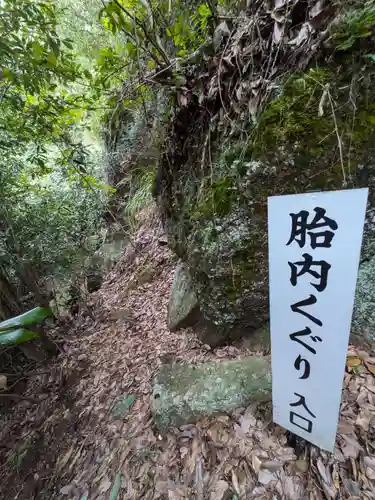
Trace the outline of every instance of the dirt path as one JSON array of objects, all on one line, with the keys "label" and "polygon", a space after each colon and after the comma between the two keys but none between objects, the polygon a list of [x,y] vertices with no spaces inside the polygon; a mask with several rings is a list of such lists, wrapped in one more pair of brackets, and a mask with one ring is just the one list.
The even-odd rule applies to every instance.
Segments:
[{"label": "dirt path", "polygon": [[247,354],[234,347],[211,350],[201,344],[189,330],[173,334],[166,329],[165,320],[171,282],[176,262],[165,246],[160,245],[161,228],[155,219],[138,231],[134,241],[102,287],[92,298],[92,307],[96,320],[81,318],[67,340],[65,352],[58,361],[50,364],[50,373],[37,376],[29,381],[28,394],[45,398],[38,406],[24,400],[0,420],[1,464],[0,468],[1,498],[81,500],[88,493],[88,499],[191,499],[230,500],[258,498],[315,499],[336,498],[375,498],[375,379],[362,360],[369,354],[353,353],[358,358],[357,375],[346,374],[337,448],[333,457],[310,447],[302,457],[297,457],[283,430],[271,424],[270,407],[251,407],[235,415],[202,420],[196,424],[173,430],[161,437],[153,427],[150,411],[151,380],[162,362],[185,361],[196,362],[210,359],[233,358]]}]

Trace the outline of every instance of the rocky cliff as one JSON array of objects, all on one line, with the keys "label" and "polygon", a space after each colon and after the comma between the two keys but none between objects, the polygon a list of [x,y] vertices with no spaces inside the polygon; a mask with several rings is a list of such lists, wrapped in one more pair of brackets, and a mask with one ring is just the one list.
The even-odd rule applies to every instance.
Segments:
[{"label": "rocky cliff", "polygon": [[374,41],[375,3],[281,0],[271,3],[259,0],[251,3],[249,9],[238,18],[233,28],[223,21],[216,33],[215,54],[189,66],[185,72],[185,85],[177,90],[176,106],[165,149],[159,168],[156,193],[170,245],[179,257],[187,264],[198,299],[202,316],[211,327],[210,344],[225,342],[250,333],[268,322],[267,196],[274,195],[369,186],[370,191],[353,326],[354,330],[369,337],[375,333],[375,295],[373,288],[375,273],[375,46]]}]

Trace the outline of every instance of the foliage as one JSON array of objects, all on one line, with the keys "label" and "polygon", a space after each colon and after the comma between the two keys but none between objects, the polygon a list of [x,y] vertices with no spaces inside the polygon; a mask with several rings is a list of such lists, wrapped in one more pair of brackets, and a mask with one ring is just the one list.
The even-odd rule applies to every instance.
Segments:
[{"label": "foliage", "polygon": [[[125,126],[124,117],[129,109],[132,115],[143,114],[142,127],[155,126],[160,108],[149,110],[155,100],[149,87],[157,82],[148,80],[146,75],[160,73],[172,85],[181,85],[177,77],[177,64],[207,41],[213,29],[213,20],[225,2],[206,1],[130,0],[92,0],[82,3],[71,0],[19,0],[4,0],[0,5],[0,195],[3,201],[0,207],[0,280],[8,286],[7,300],[0,293],[0,315],[5,316],[19,311],[13,304],[30,291],[34,293],[40,280],[80,272],[81,265],[95,249],[95,236],[101,228],[100,214],[113,191],[106,186],[99,132],[102,123],[109,127],[111,140],[116,141]],[[130,187],[124,213],[133,222],[139,210],[151,200],[151,188],[154,172],[145,164],[135,178],[124,183]],[[138,129],[134,141],[140,137]]]},{"label": "foliage", "polygon": [[7,0],[0,5],[0,65],[2,77],[0,81],[1,108],[0,123],[1,138],[0,150],[4,159],[4,154],[9,158],[9,152],[34,142],[33,160],[44,172],[45,164],[46,144],[51,143],[61,145],[66,142],[66,129],[82,115],[83,99],[70,93],[67,87],[71,82],[81,78],[80,68],[75,62],[70,49],[72,45],[69,39],[59,39],[56,30],[56,19],[54,9],[50,2],[41,3],[36,1],[22,0],[17,3]]},{"label": "foliage", "polygon": [[[77,265],[87,248],[87,241],[100,225],[99,215],[105,200],[106,188],[98,168],[101,147],[89,145],[92,139],[87,131],[87,115],[94,109],[92,96],[81,91],[91,80],[91,72],[79,65],[73,47],[73,40],[66,38],[59,32],[55,6],[51,1],[23,0],[16,2],[5,0],[0,5],[0,194],[2,201],[0,208],[0,278],[8,287],[7,296],[0,294],[0,312],[3,317],[23,310],[23,305],[15,306],[18,297],[37,290],[40,278],[71,271],[73,265]],[[10,291],[13,298],[11,309],[8,300]]]},{"label": "foliage", "polygon": [[143,173],[135,180],[135,189],[133,186],[133,192],[130,196],[124,208],[125,214],[131,222],[135,223],[136,217],[141,210],[145,207],[152,202],[152,187],[154,182],[155,176],[155,170],[151,170]]},{"label": "foliage", "polygon": [[[106,2],[100,14],[100,19],[104,26],[114,34],[122,34],[124,38],[124,49],[128,73],[142,72],[171,64],[171,58],[178,56],[182,57],[195,50],[206,40],[208,33],[208,22],[212,13],[208,4],[204,2],[198,4],[175,1],[172,9],[169,1],[158,2],[151,0],[145,0],[138,2],[131,0],[111,0]],[[104,70],[108,65],[108,60],[116,60],[117,53],[113,50],[108,49],[102,52],[103,59],[101,63]]]},{"label": "foliage", "polygon": [[358,40],[367,38],[373,36],[373,30],[375,26],[375,6],[373,1],[370,1],[362,7],[350,11],[345,14],[341,22],[334,33],[333,38],[336,43],[337,48],[340,50],[349,50]]},{"label": "foliage", "polygon": [[57,0],[56,5],[56,14],[58,22],[58,33],[63,37],[69,37],[72,41],[72,46],[76,53],[79,61],[85,65],[88,69],[92,69],[101,50],[111,45],[113,39],[112,35],[108,32],[99,20],[99,13],[103,6],[101,0],[85,0],[85,2],[74,2],[71,0]]},{"label": "foliage", "polygon": [[0,345],[9,345],[20,344],[39,337],[39,333],[31,327],[42,324],[46,319],[53,316],[52,311],[50,307],[38,307],[23,314],[4,321],[0,323]]}]

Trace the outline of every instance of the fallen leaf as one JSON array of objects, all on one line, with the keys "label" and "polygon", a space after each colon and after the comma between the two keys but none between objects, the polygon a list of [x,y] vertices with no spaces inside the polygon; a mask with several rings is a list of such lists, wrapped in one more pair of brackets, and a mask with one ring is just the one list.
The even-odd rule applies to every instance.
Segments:
[{"label": "fallen leaf", "polygon": [[362,360],[365,361],[369,358],[369,354],[365,351],[361,350],[358,350],[357,353],[358,357]]},{"label": "fallen leaf", "polygon": [[276,480],[276,476],[273,473],[266,469],[261,469],[258,475],[258,479],[259,483],[266,486],[267,485],[271,482],[271,481]]},{"label": "fallen leaf", "polygon": [[300,459],[295,462],[295,464],[296,468],[300,471],[304,473],[309,469],[309,461],[306,459]]},{"label": "fallen leaf", "polygon": [[101,482],[98,489],[100,493],[103,493],[107,492],[110,488],[112,483],[111,482],[109,479],[110,478],[106,475]]},{"label": "fallen leaf", "polygon": [[372,374],[373,375],[375,376],[375,365],[374,365],[370,363],[365,361],[364,363],[366,367]]},{"label": "fallen leaf", "polygon": [[341,447],[341,449],[343,453],[346,458],[350,458],[350,457],[355,459],[359,456],[359,452],[362,448],[358,442],[359,441],[357,441],[351,437],[343,435],[342,438],[344,439],[344,443]]},{"label": "fallen leaf", "polygon": [[7,387],[7,377],[4,375],[0,374],[0,389],[6,389]]},{"label": "fallen leaf", "polygon": [[233,469],[232,470],[232,482],[234,489],[238,495],[240,494],[240,490],[239,486],[238,479]]},{"label": "fallen leaf", "polygon": [[332,474],[333,483],[336,490],[339,490],[340,486],[340,479],[338,471],[338,467],[334,463]]},{"label": "fallen leaf", "polygon": [[339,425],[338,426],[338,433],[341,434],[349,434],[353,432],[353,424],[349,422],[344,421],[340,421]]},{"label": "fallen leaf", "polygon": [[276,21],[274,22],[273,41],[276,45],[277,44],[282,40],[284,33],[284,24]]},{"label": "fallen leaf", "polygon": [[256,418],[252,415],[250,414],[246,415],[246,414],[241,416],[239,420],[241,429],[244,434],[248,433],[251,427],[255,427],[256,423]]},{"label": "fallen leaf", "polygon": [[368,432],[370,424],[371,416],[369,412],[365,410],[363,411],[361,411],[356,420],[356,424],[357,426],[362,428],[365,432]]},{"label": "fallen leaf", "polygon": [[367,456],[365,457],[364,458],[364,464],[368,467],[373,468],[371,469],[375,470],[375,457],[371,457]]},{"label": "fallen leaf", "polygon": [[215,484],[211,491],[210,496],[210,500],[222,500],[224,496],[229,489],[229,485],[226,481],[222,480],[218,480]]},{"label": "fallen leaf", "polygon": [[74,484],[69,484],[60,489],[60,494],[65,495],[69,495],[72,490],[74,486]]},{"label": "fallen leaf", "polygon": [[65,467],[69,460],[75,448],[76,441],[73,442],[73,443],[66,454],[62,458],[60,457],[57,462],[56,468],[58,469],[56,470],[61,470]]},{"label": "fallen leaf", "polygon": [[266,469],[272,473],[273,473],[279,470],[279,469],[283,467],[283,464],[277,461],[269,460],[262,462],[261,467],[261,469]]},{"label": "fallen leaf", "polygon": [[355,356],[353,357],[349,356],[346,361],[346,365],[349,372],[352,371],[353,367],[355,367],[361,365],[362,361],[359,357]]},{"label": "fallen leaf", "polygon": [[366,472],[366,476],[370,481],[374,481],[375,479],[375,470],[369,467],[366,467],[365,474]]},{"label": "fallen leaf", "polygon": [[256,474],[260,474],[259,473],[261,466],[262,462],[261,462],[260,458],[253,453],[252,456],[252,465],[253,469]]},{"label": "fallen leaf", "polygon": [[344,478],[343,481],[344,486],[346,491],[349,495],[356,496],[360,497],[361,493],[361,491],[359,485],[354,481],[348,478]]}]

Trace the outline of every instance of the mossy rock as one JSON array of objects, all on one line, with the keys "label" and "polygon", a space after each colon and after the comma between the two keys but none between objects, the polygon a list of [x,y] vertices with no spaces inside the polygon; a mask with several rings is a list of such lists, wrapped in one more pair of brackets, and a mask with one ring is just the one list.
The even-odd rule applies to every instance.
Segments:
[{"label": "mossy rock", "polygon": [[[247,141],[240,137],[213,141],[211,166],[206,171],[197,157],[185,159],[185,166],[176,168],[168,193],[168,208],[165,212],[166,228],[170,244],[188,265],[203,317],[217,329],[220,343],[228,342],[257,330],[269,320],[268,293],[267,202],[268,196],[361,187],[370,187],[363,249],[354,320],[354,326],[370,337],[375,331],[375,295],[370,294],[372,279],[375,271],[375,64],[353,55],[343,57],[328,68],[315,67],[303,73],[297,73],[280,82],[274,95],[267,104],[256,125],[249,126]],[[215,344],[210,337],[206,343]],[[192,115],[199,122],[198,114]]]},{"label": "mossy rock", "polygon": [[175,272],[168,309],[167,322],[168,328],[172,331],[195,324],[194,323],[199,314],[199,308],[197,299],[193,284],[186,264],[180,264],[177,268]]},{"label": "mossy rock", "polygon": [[271,397],[271,375],[269,358],[253,356],[239,360],[235,360],[204,363],[197,365],[185,364],[163,365],[154,381],[152,409],[156,425],[162,430],[166,429],[171,426],[178,426],[192,422],[201,416],[230,412],[241,407],[246,407],[254,401],[268,401]]}]

